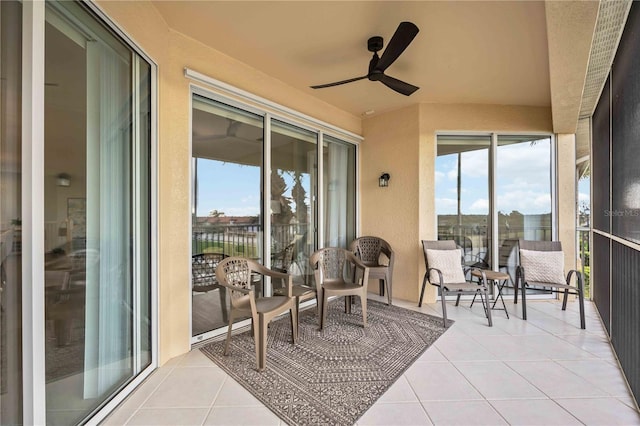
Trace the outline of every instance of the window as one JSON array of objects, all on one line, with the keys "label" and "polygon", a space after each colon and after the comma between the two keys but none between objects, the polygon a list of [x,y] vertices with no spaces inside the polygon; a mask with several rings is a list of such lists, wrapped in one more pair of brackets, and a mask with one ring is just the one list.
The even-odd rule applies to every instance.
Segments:
[{"label": "window", "polygon": [[548,136],[516,135],[494,135],[439,135],[437,139],[436,177],[436,209],[438,224],[438,240],[453,239],[463,251],[465,265],[506,271],[514,282],[515,277],[516,255],[515,249],[519,238],[531,240],[552,240],[554,231],[553,220],[554,208],[552,200],[552,139]]},{"label": "window", "polygon": [[[230,99],[195,89],[192,101],[192,265],[205,257],[219,259],[230,256],[241,256],[253,258],[272,268],[293,274],[297,282],[313,285],[313,272],[310,268],[309,256],[322,245],[346,247],[355,236],[356,220],[355,180],[356,146],[334,136],[328,135],[309,122],[286,119],[268,111],[242,105]],[[228,294],[221,286],[198,287],[201,273],[192,268],[192,341],[196,342],[215,335],[228,324],[227,306]],[[256,283],[258,291],[269,291],[268,283]]]}]

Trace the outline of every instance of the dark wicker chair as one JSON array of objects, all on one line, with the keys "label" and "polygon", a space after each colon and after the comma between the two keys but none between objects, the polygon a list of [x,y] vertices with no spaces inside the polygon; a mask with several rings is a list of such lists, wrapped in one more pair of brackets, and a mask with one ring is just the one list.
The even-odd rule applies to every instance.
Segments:
[{"label": "dark wicker chair", "polygon": [[[560,241],[530,241],[519,239],[519,264],[516,270],[516,281],[514,303],[517,303],[519,288],[522,294],[522,319],[527,321],[526,300],[526,292],[527,288],[535,290],[549,291],[555,293],[564,293],[563,299],[562,310],[566,310],[568,297],[569,294],[578,295],[581,329],[585,329],[584,296],[583,282],[581,273],[576,270],[570,270],[565,279],[563,270],[564,263],[562,259],[563,255]],[[535,253],[555,253],[556,261],[552,265],[548,260],[545,264],[542,259],[536,262],[528,261],[527,256],[531,257],[531,253],[523,252],[523,250]],[[545,279],[555,268],[559,270],[555,279]],[[576,286],[571,285],[571,280],[574,273],[576,277]]]},{"label": "dark wicker chair", "polygon": [[378,279],[380,287],[380,295],[384,296],[386,286],[388,305],[392,305],[392,282],[394,263],[394,252],[388,242],[381,238],[373,236],[364,236],[355,239],[351,244],[350,249],[369,269],[369,279]]},{"label": "dark wicker chair", "polygon": [[[479,270],[482,278],[479,283],[465,280],[465,275],[462,266],[462,253],[453,240],[435,241],[422,240],[423,251],[426,267],[426,271],[423,280],[418,307],[421,307],[427,282],[432,285],[439,287],[441,292],[441,300],[444,326],[447,327],[446,296],[454,293],[457,297],[455,306],[459,305],[460,295],[467,294],[480,295],[484,311],[488,320],[489,327],[492,323],[491,311],[488,298],[488,290],[486,277],[484,270]],[[445,274],[452,271],[443,271],[434,267],[429,264],[429,250],[455,250],[461,254],[459,266],[460,270],[460,279],[452,282],[446,282],[445,278]],[[437,280],[432,280],[431,275],[432,271],[436,273],[438,278]]]},{"label": "dark wicker chair", "polygon": [[192,291],[198,293],[205,293],[218,289],[223,321],[227,322],[228,314],[226,296],[226,288],[220,284],[216,278],[216,268],[221,261],[227,257],[224,253],[201,253],[192,255]]}]

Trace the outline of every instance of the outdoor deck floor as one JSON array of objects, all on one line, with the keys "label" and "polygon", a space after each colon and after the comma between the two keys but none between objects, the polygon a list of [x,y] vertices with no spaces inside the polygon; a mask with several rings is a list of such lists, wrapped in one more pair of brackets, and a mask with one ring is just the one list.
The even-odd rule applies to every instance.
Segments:
[{"label": "outdoor deck floor", "polygon": [[[449,302],[447,312],[456,323],[406,371],[399,379],[358,421],[356,425],[505,425],[640,425],[640,417],[593,304],[586,302],[587,330],[579,329],[578,303],[572,301],[564,313],[558,301],[531,301],[527,303],[528,321],[521,320],[520,306],[507,301],[511,319],[507,319],[503,311],[493,311],[494,327],[488,327],[479,303],[470,310],[468,300],[457,307]],[[281,420],[196,349],[189,353],[175,358],[157,370],[105,420],[104,425],[174,425],[178,424],[211,425],[285,425]],[[396,305],[440,316],[440,304],[426,304],[420,309],[413,304],[395,300]]]}]

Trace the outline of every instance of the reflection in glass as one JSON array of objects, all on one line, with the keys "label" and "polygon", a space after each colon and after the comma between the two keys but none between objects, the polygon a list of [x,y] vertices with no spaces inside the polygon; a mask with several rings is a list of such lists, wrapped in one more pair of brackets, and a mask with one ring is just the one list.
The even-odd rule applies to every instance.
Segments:
[{"label": "reflection in glass", "polygon": [[355,145],[349,144],[329,136],[325,136],[323,143],[323,176],[324,216],[325,220],[324,231],[324,247],[339,247],[346,248],[356,236],[355,223],[355,160],[356,150]]},{"label": "reflection in glass", "polygon": [[17,1],[1,1],[0,6],[0,63],[2,79],[0,89],[0,256],[0,424],[22,424],[22,316],[21,295],[22,291],[21,262],[21,178],[21,104],[22,82],[21,78],[22,20],[22,10],[21,3]]},{"label": "reflection in glass", "polygon": [[439,135],[437,141],[436,176],[436,210],[438,221],[438,240],[454,240],[463,251],[464,263],[468,266],[487,268],[491,265],[491,253],[489,239],[491,222],[490,217],[489,186],[489,151],[491,143],[491,136],[453,136]]},{"label": "reflection in glass", "polygon": [[516,250],[518,239],[550,241],[552,237],[551,159],[551,139],[547,137],[525,136],[498,136],[498,143],[496,169],[496,182],[498,225],[498,267],[509,274],[514,282],[517,257]]},{"label": "reflection in glass", "polygon": [[276,120],[272,120],[271,135],[271,268],[298,276],[302,282],[309,283],[312,279],[308,264],[310,255],[315,249],[315,224],[316,208],[315,204],[316,196],[315,191],[317,179],[317,134]]},{"label": "reflection in glass", "polygon": [[243,256],[261,261],[262,249],[261,245],[263,228],[261,210],[261,193],[263,154],[263,121],[261,117],[194,94],[192,114],[192,168],[193,172],[192,243],[192,336],[197,336],[227,325],[227,309],[228,299],[224,287],[219,286],[215,278],[215,267],[220,258],[230,256]]},{"label": "reflection in glass", "polygon": [[151,363],[150,268],[150,178],[150,66],[109,31],[78,2],[49,2],[46,11],[45,38],[45,178],[44,186],[45,274],[45,360],[47,423],[52,424],[79,423]]}]

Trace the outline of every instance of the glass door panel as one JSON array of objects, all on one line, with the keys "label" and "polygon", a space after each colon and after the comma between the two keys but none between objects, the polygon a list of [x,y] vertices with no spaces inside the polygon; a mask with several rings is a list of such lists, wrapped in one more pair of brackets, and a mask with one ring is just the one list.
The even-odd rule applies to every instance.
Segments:
[{"label": "glass door panel", "polygon": [[356,238],[355,199],[356,172],[355,167],[356,149],[355,145],[349,144],[329,136],[325,136],[323,143],[323,183],[324,217],[324,247],[341,247],[346,248]]},{"label": "glass door panel", "polygon": [[[552,241],[553,233],[552,221],[551,170],[551,138],[536,136],[498,136],[496,168],[496,206],[498,218],[497,247],[496,268],[511,275],[511,287],[515,281],[515,270],[517,263],[517,244],[519,239]],[[505,289],[505,293],[512,293],[511,289]]]},{"label": "glass door panel", "polygon": [[295,276],[302,282],[310,284],[313,278],[309,266],[309,258],[316,246],[316,228],[317,148],[317,133],[272,119],[271,133],[271,268],[289,273]]},{"label": "glass door panel", "polygon": [[21,155],[21,132],[22,54],[22,4],[17,1],[1,1],[0,6],[0,63],[2,80],[0,87],[0,331],[0,424],[22,425],[22,303],[22,260],[21,256],[22,238],[21,186],[22,178]]},{"label": "glass door panel", "polygon": [[151,66],[120,40],[81,4],[73,2],[47,2],[45,32],[44,214],[45,360],[47,424],[78,424],[151,363],[150,262],[150,116]]},{"label": "glass door panel", "polygon": [[491,223],[490,216],[489,165],[491,141],[491,136],[455,136],[439,135],[437,142],[437,154],[435,170],[436,182],[436,209],[439,240],[454,240],[462,250],[463,261],[466,266],[486,268],[491,264],[490,235]]},{"label": "glass door panel", "polygon": [[192,337],[205,338],[205,333],[227,325],[228,296],[224,288],[218,285],[215,279],[215,267],[219,259],[230,256],[244,256],[262,262],[262,241],[263,229],[261,199],[263,156],[263,117],[199,96],[194,94],[192,116],[192,170],[193,174],[192,219]]}]

